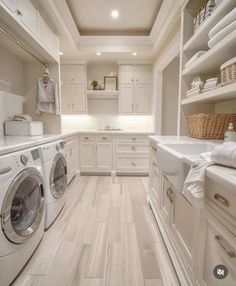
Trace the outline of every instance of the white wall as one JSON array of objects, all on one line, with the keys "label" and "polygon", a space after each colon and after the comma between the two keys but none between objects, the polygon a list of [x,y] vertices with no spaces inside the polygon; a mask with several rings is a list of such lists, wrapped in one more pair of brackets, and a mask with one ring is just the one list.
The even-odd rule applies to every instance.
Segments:
[{"label": "white wall", "polygon": [[163,74],[163,84],[162,88],[163,92],[162,101],[162,135],[176,135],[177,133],[178,110],[178,102],[179,80],[179,58],[176,58],[164,69]]},{"label": "white wall", "polygon": [[23,62],[19,59],[17,58],[9,52],[1,47],[0,48],[0,89],[1,91],[5,91],[23,96],[24,94],[24,66]]}]

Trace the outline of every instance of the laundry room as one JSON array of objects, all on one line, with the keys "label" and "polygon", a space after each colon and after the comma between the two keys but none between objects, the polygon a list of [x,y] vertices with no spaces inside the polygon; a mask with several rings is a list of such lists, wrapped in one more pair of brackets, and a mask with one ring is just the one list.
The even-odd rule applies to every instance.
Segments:
[{"label": "laundry room", "polygon": [[84,0],[0,0],[0,253],[0,286],[236,286],[236,70],[236,0],[109,0],[90,1]]}]

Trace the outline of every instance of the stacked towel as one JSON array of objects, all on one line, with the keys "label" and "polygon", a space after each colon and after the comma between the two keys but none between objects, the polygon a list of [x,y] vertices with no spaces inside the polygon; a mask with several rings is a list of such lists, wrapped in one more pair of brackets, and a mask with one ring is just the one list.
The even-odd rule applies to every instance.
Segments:
[{"label": "stacked towel", "polygon": [[213,163],[225,166],[230,167],[236,168],[236,142],[226,142],[221,145],[217,146],[213,151],[211,155],[211,159],[213,162]]},{"label": "stacked towel", "polygon": [[203,90],[204,92],[207,91],[214,89],[217,87],[218,78],[217,77],[215,78],[211,78],[207,79],[204,85],[204,90]]},{"label": "stacked towel", "polygon": [[202,86],[198,86],[196,87],[191,89],[186,92],[186,96],[188,97],[197,95],[201,93],[202,91]]},{"label": "stacked towel", "polygon": [[202,56],[206,51],[198,51],[198,52],[194,54],[192,58],[185,64],[185,69],[187,67]]},{"label": "stacked towel", "polygon": [[233,9],[215,25],[209,32],[209,36],[210,40],[209,39],[208,44],[209,48],[211,48],[216,45],[216,44],[222,40],[234,30],[236,29],[236,8]]}]

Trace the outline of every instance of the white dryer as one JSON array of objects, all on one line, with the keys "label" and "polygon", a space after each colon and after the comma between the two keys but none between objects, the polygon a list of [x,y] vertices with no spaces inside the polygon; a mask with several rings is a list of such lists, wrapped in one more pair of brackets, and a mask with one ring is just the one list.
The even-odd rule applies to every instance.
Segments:
[{"label": "white dryer", "polygon": [[55,220],[59,214],[63,207],[66,201],[67,179],[67,165],[64,153],[64,141],[57,141],[41,146],[40,149],[42,161],[43,172],[45,187],[45,229],[47,229]]},{"label": "white dryer", "polygon": [[0,237],[0,286],[8,286],[15,278],[22,269],[32,255],[43,236],[44,232],[44,205],[45,201],[43,180],[40,155],[39,149],[33,148],[0,156],[0,218],[1,222]]}]

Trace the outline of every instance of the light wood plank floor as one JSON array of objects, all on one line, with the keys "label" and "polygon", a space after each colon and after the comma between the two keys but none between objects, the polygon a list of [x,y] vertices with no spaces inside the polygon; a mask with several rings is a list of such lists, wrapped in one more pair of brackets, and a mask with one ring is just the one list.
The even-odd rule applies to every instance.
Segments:
[{"label": "light wood plank floor", "polygon": [[145,189],[147,188],[148,178],[134,177],[82,176],[74,179],[70,185],[67,202],[57,220],[45,234],[43,239],[31,259],[13,284],[15,286],[133,286],[149,286],[178,285],[176,277],[154,218],[145,198]]}]

